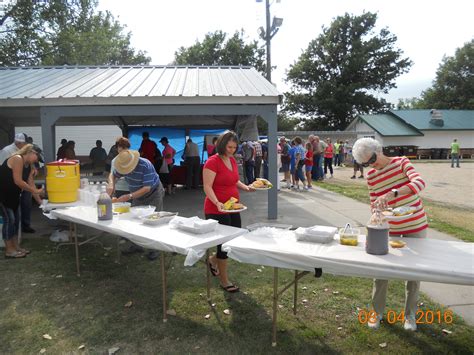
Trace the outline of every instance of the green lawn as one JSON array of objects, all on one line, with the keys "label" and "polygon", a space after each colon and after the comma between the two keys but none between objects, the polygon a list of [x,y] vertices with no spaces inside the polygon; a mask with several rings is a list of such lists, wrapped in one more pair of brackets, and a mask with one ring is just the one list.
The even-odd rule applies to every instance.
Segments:
[{"label": "green lawn", "polygon": [[[150,262],[139,254],[122,258],[122,264],[114,263],[114,250],[109,251],[88,244],[81,249],[82,277],[76,277],[73,248],[65,247],[56,252],[53,244],[45,238],[25,240],[24,246],[33,249],[31,256],[21,260],[0,260],[1,279],[0,308],[0,354],[37,354],[44,348],[47,354],[81,353],[104,354],[109,348],[118,347],[121,354],[142,353],[235,353],[254,354],[279,353],[283,354],[346,353],[375,353],[386,351],[393,353],[461,353],[472,354],[474,350],[473,329],[456,316],[452,324],[420,325],[417,333],[407,333],[400,324],[384,325],[377,331],[372,331],[358,321],[358,309],[367,309],[371,294],[371,281],[367,279],[325,275],[317,280],[309,274],[299,282],[298,313],[295,317],[292,311],[292,288],[285,293],[279,302],[278,347],[271,348],[272,268],[230,262],[230,274],[241,288],[241,293],[229,295],[219,289],[215,279],[212,295],[216,307],[210,307],[205,298],[205,268],[203,262],[191,268],[183,266],[184,256],[168,256],[169,274],[169,307],[177,312],[166,324],[162,322],[160,262]],[[402,282],[391,282],[387,308],[399,312],[403,309],[404,289]],[[421,309],[445,312],[443,308],[424,297]],[[291,280],[294,272],[280,270],[280,285]],[[107,245],[115,246],[115,237],[102,238]],[[49,334],[53,339],[44,339],[43,334]],[[230,316],[223,313],[224,309],[230,309]],[[124,305],[130,301],[133,305],[128,308]],[[443,333],[443,329],[450,330],[450,334]],[[379,347],[386,342],[386,348]],[[85,349],[77,350],[83,344]]]}]

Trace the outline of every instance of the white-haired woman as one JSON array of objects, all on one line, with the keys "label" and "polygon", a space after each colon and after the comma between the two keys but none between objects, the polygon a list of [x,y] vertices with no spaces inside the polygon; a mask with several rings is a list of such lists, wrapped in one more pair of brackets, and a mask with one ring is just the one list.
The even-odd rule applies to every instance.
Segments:
[{"label": "white-haired woman", "polygon": [[[363,167],[371,167],[367,174],[367,181],[372,209],[384,209],[391,207],[409,206],[416,208],[416,212],[400,221],[394,222],[390,221],[390,235],[397,236],[425,238],[428,225],[427,219],[419,193],[424,189],[425,183],[407,157],[389,157],[383,154],[382,145],[373,138],[361,138],[354,143],[353,152],[354,159]],[[416,324],[415,319],[420,285],[420,281],[406,281],[405,319],[404,328],[408,330],[416,330]],[[372,302],[377,318],[367,324],[372,328],[378,328],[384,312],[388,284],[388,280],[382,280],[374,279]]]}]

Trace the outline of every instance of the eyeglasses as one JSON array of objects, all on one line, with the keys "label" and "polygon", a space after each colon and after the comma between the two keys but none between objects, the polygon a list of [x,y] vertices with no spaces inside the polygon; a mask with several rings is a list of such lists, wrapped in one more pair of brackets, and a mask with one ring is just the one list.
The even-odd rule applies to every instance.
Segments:
[{"label": "eyeglasses", "polygon": [[375,163],[377,159],[377,154],[374,152],[370,159],[365,163],[363,163],[359,164],[363,167],[368,167],[370,165]]}]

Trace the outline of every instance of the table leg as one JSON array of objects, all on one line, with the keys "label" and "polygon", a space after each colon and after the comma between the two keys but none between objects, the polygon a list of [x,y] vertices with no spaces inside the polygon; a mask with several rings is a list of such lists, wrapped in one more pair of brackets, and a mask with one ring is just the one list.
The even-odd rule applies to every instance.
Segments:
[{"label": "table leg", "polygon": [[120,258],[121,254],[120,245],[121,237],[117,236],[117,248],[116,263],[119,264],[120,264]]},{"label": "table leg", "polygon": [[166,298],[167,290],[166,280],[165,259],[165,252],[161,251],[161,261],[162,281],[162,292],[163,312],[163,322],[167,322],[167,302]]},{"label": "table leg", "polygon": [[207,249],[206,248],[205,261],[206,278],[207,284],[207,301],[210,302],[211,302],[210,292],[211,282],[210,271],[208,266],[209,254],[209,250]]},{"label": "table leg", "polygon": [[297,312],[297,299],[298,281],[298,271],[296,270],[295,269],[294,287],[294,297],[293,312],[295,316]]},{"label": "table leg", "polygon": [[272,330],[272,347],[275,347],[277,344],[276,340],[277,332],[277,321],[278,299],[278,268],[274,266],[274,273],[273,280],[274,278],[273,293],[273,309]]},{"label": "table leg", "polygon": [[77,276],[80,276],[80,268],[79,253],[79,249],[77,231],[77,224],[74,223],[72,228],[73,230],[73,235],[75,247],[76,260],[76,264]]}]

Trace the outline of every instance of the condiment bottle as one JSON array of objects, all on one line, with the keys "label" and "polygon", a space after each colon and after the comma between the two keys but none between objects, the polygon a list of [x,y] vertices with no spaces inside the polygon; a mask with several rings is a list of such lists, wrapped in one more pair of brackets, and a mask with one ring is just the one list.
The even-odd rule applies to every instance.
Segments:
[{"label": "condiment bottle", "polygon": [[101,186],[101,193],[97,202],[98,216],[98,220],[112,220],[113,216],[112,209],[112,200],[106,191],[106,186]]}]

